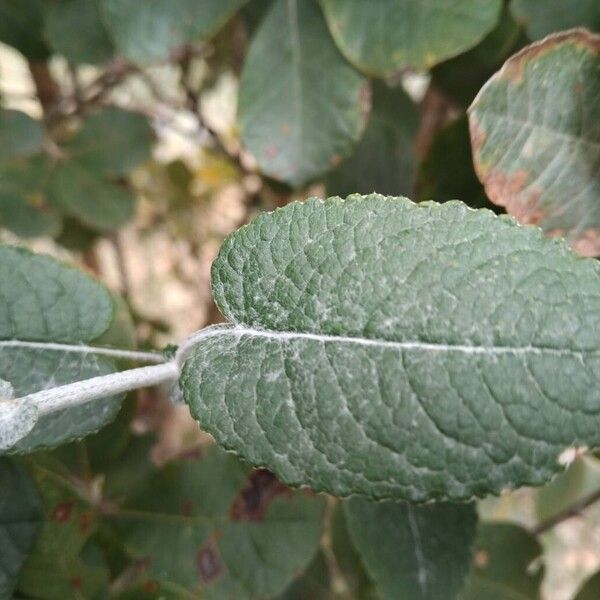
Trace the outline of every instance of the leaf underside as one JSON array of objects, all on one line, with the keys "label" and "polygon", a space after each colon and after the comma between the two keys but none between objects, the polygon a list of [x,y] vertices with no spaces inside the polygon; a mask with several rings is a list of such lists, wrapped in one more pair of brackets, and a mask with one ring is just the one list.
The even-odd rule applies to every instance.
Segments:
[{"label": "leaf underside", "polygon": [[595,261],[580,259],[561,241],[543,238],[540,229],[519,227],[512,219],[470,209],[458,202],[414,204],[406,199],[370,195],[293,204],[271,214],[264,214],[228,238],[213,266],[212,281],[216,302],[232,325],[207,329],[185,366],[180,384],[194,417],[224,446],[256,465],[267,466],[289,485],[305,485],[340,496],[357,495],[418,501],[479,496],[526,484],[543,484],[561,469],[557,457],[568,446],[597,446],[600,442],[600,289],[599,266]]}]

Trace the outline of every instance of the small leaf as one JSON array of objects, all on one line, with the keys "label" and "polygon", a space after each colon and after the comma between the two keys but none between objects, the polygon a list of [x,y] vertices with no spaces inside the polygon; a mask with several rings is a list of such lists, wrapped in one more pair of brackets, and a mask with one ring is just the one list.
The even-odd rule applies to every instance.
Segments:
[{"label": "small leaf", "polygon": [[149,159],[153,140],[152,130],[146,117],[129,111],[111,108],[85,119],[82,128],[66,146],[66,150],[70,157],[74,158],[80,167],[93,172],[116,175],[124,175]]},{"label": "small leaf", "polygon": [[10,230],[20,237],[33,237],[47,235],[53,236],[59,234],[61,227],[61,218],[57,211],[50,205],[44,186],[49,170],[48,162],[41,156],[36,156],[29,159],[21,160],[15,160],[0,166],[0,225]]},{"label": "small leaf", "polygon": [[41,508],[38,494],[33,483],[25,471],[13,461],[5,458],[0,458],[0,598],[12,598],[18,576],[24,561],[34,545],[40,525],[41,515]]},{"label": "small leaf", "polygon": [[100,0],[60,0],[47,4],[45,16],[45,35],[53,49],[64,56],[67,60],[73,63],[102,63],[110,59],[113,53],[113,46],[103,21],[100,9]]},{"label": "small leaf", "polygon": [[359,139],[365,124],[365,115],[368,109],[368,88],[364,78],[351,68],[339,53],[331,39],[318,7],[313,0],[291,0],[273,3],[252,41],[241,78],[239,101],[239,117],[242,140],[266,175],[298,187],[323,174],[350,153],[353,144]]},{"label": "small leaf", "polygon": [[600,596],[600,572],[598,572],[588,579],[583,585],[578,592],[574,599],[575,600],[597,600]]},{"label": "small leaf", "polygon": [[49,176],[46,189],[48,198],[52,205],[66,214],[76,218],[88,226],[103,231],[107,231],[118,228],[128,222],[133,216],[135,208],[135,199],[129,190],[122,186],[110,182],[103,178],[98,172],[87,168],[76,160],[69,160],[57,164]]},{"label": "small leaf", "polygon": [[576,250],[586,256],[600,255],[600,180],[596,174],[600,155],[600,36],[581,30],[570,30],[547,38],[529,46],[508,60],[499,72],[490,79],[477,96],[469,110],[471,135],[476,169],[490,199],[522,222],[539,224],[547,234],[566,237]]},{"label": "small leaf", "polygon": [[373,90],[373,106],[365,133],[349,158],[330,174],[327,180],[328,193],[342,196],[353,193],[369,193],[374,191],[384,194],[412,194],[416,167],[416,158],[414,148],[419,120],[417,107],[401,88],[391,89],[382,83],[375,83]]},{"label": "small leaf", "polygon": [[41,148],[43,140],[44,131],[39,122],[20,111],[12,110],[0,110],[0,164],[12,158],[29,156],[38,152]]},{"label": "small leaf", "polygon": [[82,481],[79,487],[63,472],[56,468],[48,457],[37,456],[29,461],[29,466],[42,497],[44,517],[40,533],[35,546],[27,558],[20,574],[17,588],[21,595],[39,600],[48,600],[105,597],[98,594],[107,585],[108,571],[104,564],[88,564],[84,559],[84,549],[98,525],[96,514],[81,497]]},{"label": "small leaf", "polygon": [[439,0],[435,3],[419,2],[412,0],[378,0],[374,2],[365,2],[361,0],[320,0],[333,38],[346,58],[360,69],[369,74],[381,77],[393,75],[405,68],[427,69],[476,45],[497,24],[502,4],[501,0]]},{"label": "small leaf", "polygon": [[539,563],[542,552],[542,548],[534,537],[521,527],[506,523],[491,523],[480,525],[474,548],[472,568],[464,588],[460,595],[460,600],[504,600],[510,598],[526,600],[538,600],[540,596],[540,587],[544,570],[543,565]]},{"label": "small leaf", "polygon": [[549,34],[575,27],[583,27],[593,31],[600,31],[600,3],[596,0],[511,0],[510,8],[517,20],[524,25],[528,35],[533,40],[542,38]]},{"label": "small leaf", "polygon": [[266,471],[251,472],[233,457],[213,447],[202,452],[201,456],[172,463],[152,474],[134,496],[127,499],[123,506],[107,517],[109,523],[120,531],[128,551],[134,556],[148,561],[144,576],[163,584],[183,587],[192,595],[210,599],[233,598],[241,600],[248,598],[268,598],[278,594],[308,565],[316,552],[321,534],[324,499],[312,497],[304,493],[293,494]]},{"label": "small leaf", "polygon": [[288,485],[304,485],[339,496],[355,494],[371,497],[420,501],[436,498],[464,499],[526,484],[541,485],[562,469],[558,459],[566,447],[600,446],[600,263],[579,258],[562,242],[544,238],[539,229],[520,227],[511,219],[483,210],[472,210],[460,202],[412,204],[408,199],[359,195],[322,201],[314,199],[262,215],[227,238],[212,268],[212,288],[218,307],[231,324],[204,330],[184,367],[180,385],[194,417],[226,448],[241,455],[252,464],[266,466]]},{"label": "small leaf", "polygon": [[440,503],[418,506],[402,502],[371,502],[360,499],[351,499],[344,504],[350,533],[382,599],[409,598],[413,600],[431,600],[455,598],[468,571],[472,544],[475,534],[477,517],[474,504],[452,504]]},{"label": "small leaf", "polygon": [[127,59],[142,63],[149,63],[167,59],[170,52],[185,43],[204,41],[216,32],[247,0],[167,0],[157,0],[141,3],[137,0],[100,0],[109,30],[120,53]]}]

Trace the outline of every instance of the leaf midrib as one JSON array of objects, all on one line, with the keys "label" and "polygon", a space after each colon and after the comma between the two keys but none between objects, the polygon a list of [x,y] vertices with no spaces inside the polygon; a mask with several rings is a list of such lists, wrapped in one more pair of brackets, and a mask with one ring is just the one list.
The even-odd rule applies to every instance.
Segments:
[{"label": "leaf midrib", "polygon": [[588,350],[581,350],[530,345],[518,346],[491,346],[460,344],[450,344],[435,342],[425,342],[418,340],[395,341],[379,339],[305,332],[285,331],[255,328],[237,324],[213,327],[199,331],[188,339],[186,345],[194,346],[208,338],[221,336],[250,337],[259,337],[279,341],[309,340],[324,343],[346,343],[381,348],[389,348],[401,351],[406,350],[415,350],[435,352],[454,352],[477,355],[500,355],[504,354],[527,355],[577,356],[578,357],[600,355],[600,349]]}]

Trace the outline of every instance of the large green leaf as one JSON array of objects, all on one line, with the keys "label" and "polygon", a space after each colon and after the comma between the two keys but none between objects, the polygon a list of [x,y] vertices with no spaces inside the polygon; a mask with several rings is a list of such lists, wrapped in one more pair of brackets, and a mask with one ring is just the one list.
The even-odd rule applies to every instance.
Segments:
[{"label": "large green leaf", "polygon": [[540,587],[544,571],[543,565],[539,562],[542,552],[542,548],[535,538],[521,527],[507,523],[489,523],[480,526],[474,547],[473,565],[464,589],[460,595],[460,600],[538,600],[540,596]]},{"label": "large green leaf", "polygon": [[401,88],[391,89],[382,83],[376,83],[373,88],[373,106],[366,131],[349,158],[333,171],[327,180],[328,193],[334,195],[347,195],[353,193],[369,193],[375,191],[383,194],[412,195],[416,166],[415,144],[419,121],[419,115],[416,106]]},{"label": "large green leaf", "polygon": [[44,518],[39,536],[33,550],[29,553],[19,577],[18,590],[22,596],[39,600],[78,600],[82,598],[101,598],[100,592],[106,588],[108,575],[107,567],[96,558],[93,563],[85,558],[91,536],[98,526],[98,516],[82,496],[82,491],[89,482],[75,481],[43,456],[29,460],[29,467],[42,497]]},{"label": "large green leaf", "polygon": [[[43,343],[79,343],[92,341],[108,329],[113,319],[114,303],[109,293],[99,284],[84,274],[47,257],[35,255],[25,250],[0,245],[0,373],[0,378],[10,383],[17,398],[59,385],[114,371],[114,365],[107,359],[56,344],[48,346]],[[114,397],[91,403],[49,412],[39,412],[28,405],[22,405],[21,410],[10,400],[0,401],[0,437],[2,451],[25,452],[41,447],[48,447],[79,438],[98,429],[114,417],[120,405],[120,398]],[[8,436],[7,432],[18,425],[22,430],[19,440]]]},{"label": "large green leaf", "polygon": [[373,502],[356,498],[345,502],[345,511],[351,536],[382,599],[409,598],[413,600],[434,600],[455,598],[469,569],[472,542],[475,536],[477,517],[474,504],[459,504],[437,503],[421,506],[415,506],[405,502]]},{"label": "large green leaf", "polygon": [[344,61],[331,39],[318,7],[313,0],[288,0],[273,3],[255,35],[249,50],[240,84],[239,115],[242,140],[266,174],[295,186],[300,186],[322,174],[337,164],[351,149],[362,133],[368,108],[368,89],[365,80]]},{"label": "large green leaf", "polygon": [[269,598],[279,593],[307,567],[316,552],[321,534],[324,499],[301,493],[293,494],[266,471],[250,471],[233,457],[213,447],[203,452],[202,456],[172,463],[148,477],[143,486],[108,518],[120,532],[128,550],[133,556],[145,559],[148,565],[144,575],[163,584],[178,585],[193,595],[208,599],[235,598]]},{"label": "large green leaf", "polygon": [[527,33],[531,39],[539,39],[551,33],[575,27],[584,27],[594,31],[600,31],[600,3],[596,0],[511,0],[510,8],[518,21],[524,24]]},{"label": "large green leaf", "polygon": [[580,29],[551,36],[529,46],[508,60],[500,71],[490,79],[475,99],[469,111],[472,142],[476,169],[490,199],[500,205],[522,222],[539,224],[548,234],[564,236],[582,255],[593,256],[600,254],[600,179],[597,174],[600,163],[600,37]]},{"label": "large green leaf", "polygon": [[49,52],[42,35],[42,30],[44,11],[43,0],[0,0],[0,41],[16,48],[29,59],[40,60],[47,58]]},{"label": "large green leaf", "polygon": [[380,76],[392,75],[407,67],[426,69],[448,58],[455,56],[476,45],[497,23],[502,5],[501,0],[439,0],[435,3],[418,0],[372,0],[368,2],[361,0],[320,0],[331,32],[342,53],[359,68],[369,74]]},{"label": "large green leaf", "polygon": [[100,8],[100,0],[55,0],[46,6],[45,21],[45,35],[54,50],[73,63],[101,63],[110,59],[113,53],[112,43],[102,19]]},{"label": "large green leaf", "polygon": [[0,164],[9,159],[31,155],[39,151],[42,145],[44,133],[43,128],[39,122],[21,111],[13,110],[0,110]]},{"label": "large green leaf", "polygon": [[136,62],[147,63],[167,59],[170,52],[185,43],[203,41],[217,31],[247,0],[147,0],[142,3],[137,0],[100,0],[108,27],[118,49],[125,58]]},{"label": "large green leaf", "polygon": [[407,199],[359,195],[292,204],[271,214],[264,214],[226,239],[212,270],[213,294],[222,313],[232,324],[203,330],[184,368],[180,383],[193,415],[223,446],[245,457],[251,464],[268,466],[288,485],[306,485],[341,496],[351,494],[418,501],[434,498],[466,498],[527,484],[542,484],[561,468],[557,457],[570,445],[596,447],[600,444],[600,337],[600,263],[579,258],[560,241],[544,238],[539,228],[521,228],[513,220],[484,210],[473,211],[460,202],[414,204]]},{"label": "large green leaf", "polygon": [[39,529],[41,517],[41,509],[38,494],[30,478],[24,470],[11,460],[4,458],[0,458],[0,598],[12,598],[17,579],[23,563],[34,544]]}]

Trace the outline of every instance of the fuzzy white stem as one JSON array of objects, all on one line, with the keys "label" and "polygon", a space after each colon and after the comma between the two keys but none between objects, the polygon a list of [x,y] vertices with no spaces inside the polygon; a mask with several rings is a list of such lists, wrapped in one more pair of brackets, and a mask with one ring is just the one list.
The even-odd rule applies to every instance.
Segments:
[{"label": "fuzzy white stem", "polygon": [[16,340],[4,340],[0,342],[0,348],[4,347],[34,349],[49,351],[78,352],[76,353],[101,355],[119,359],[153,363],[164,363],[165,359],[164,355],[157,352],[145,352],[104,347],[100,347],[72,344],[67,344],[40,342],[31,342]]},{"label": "fuzzy white stem", "polygon": [[38,408],[38,414],[44,414],[85,403],[89,401],[142,388],[175,381],[179,376],[179,367],[174,360],[166,363],[138,368],[96,377],[46,390],[30,394],[19,399],[20,401],[35,404]]}]

